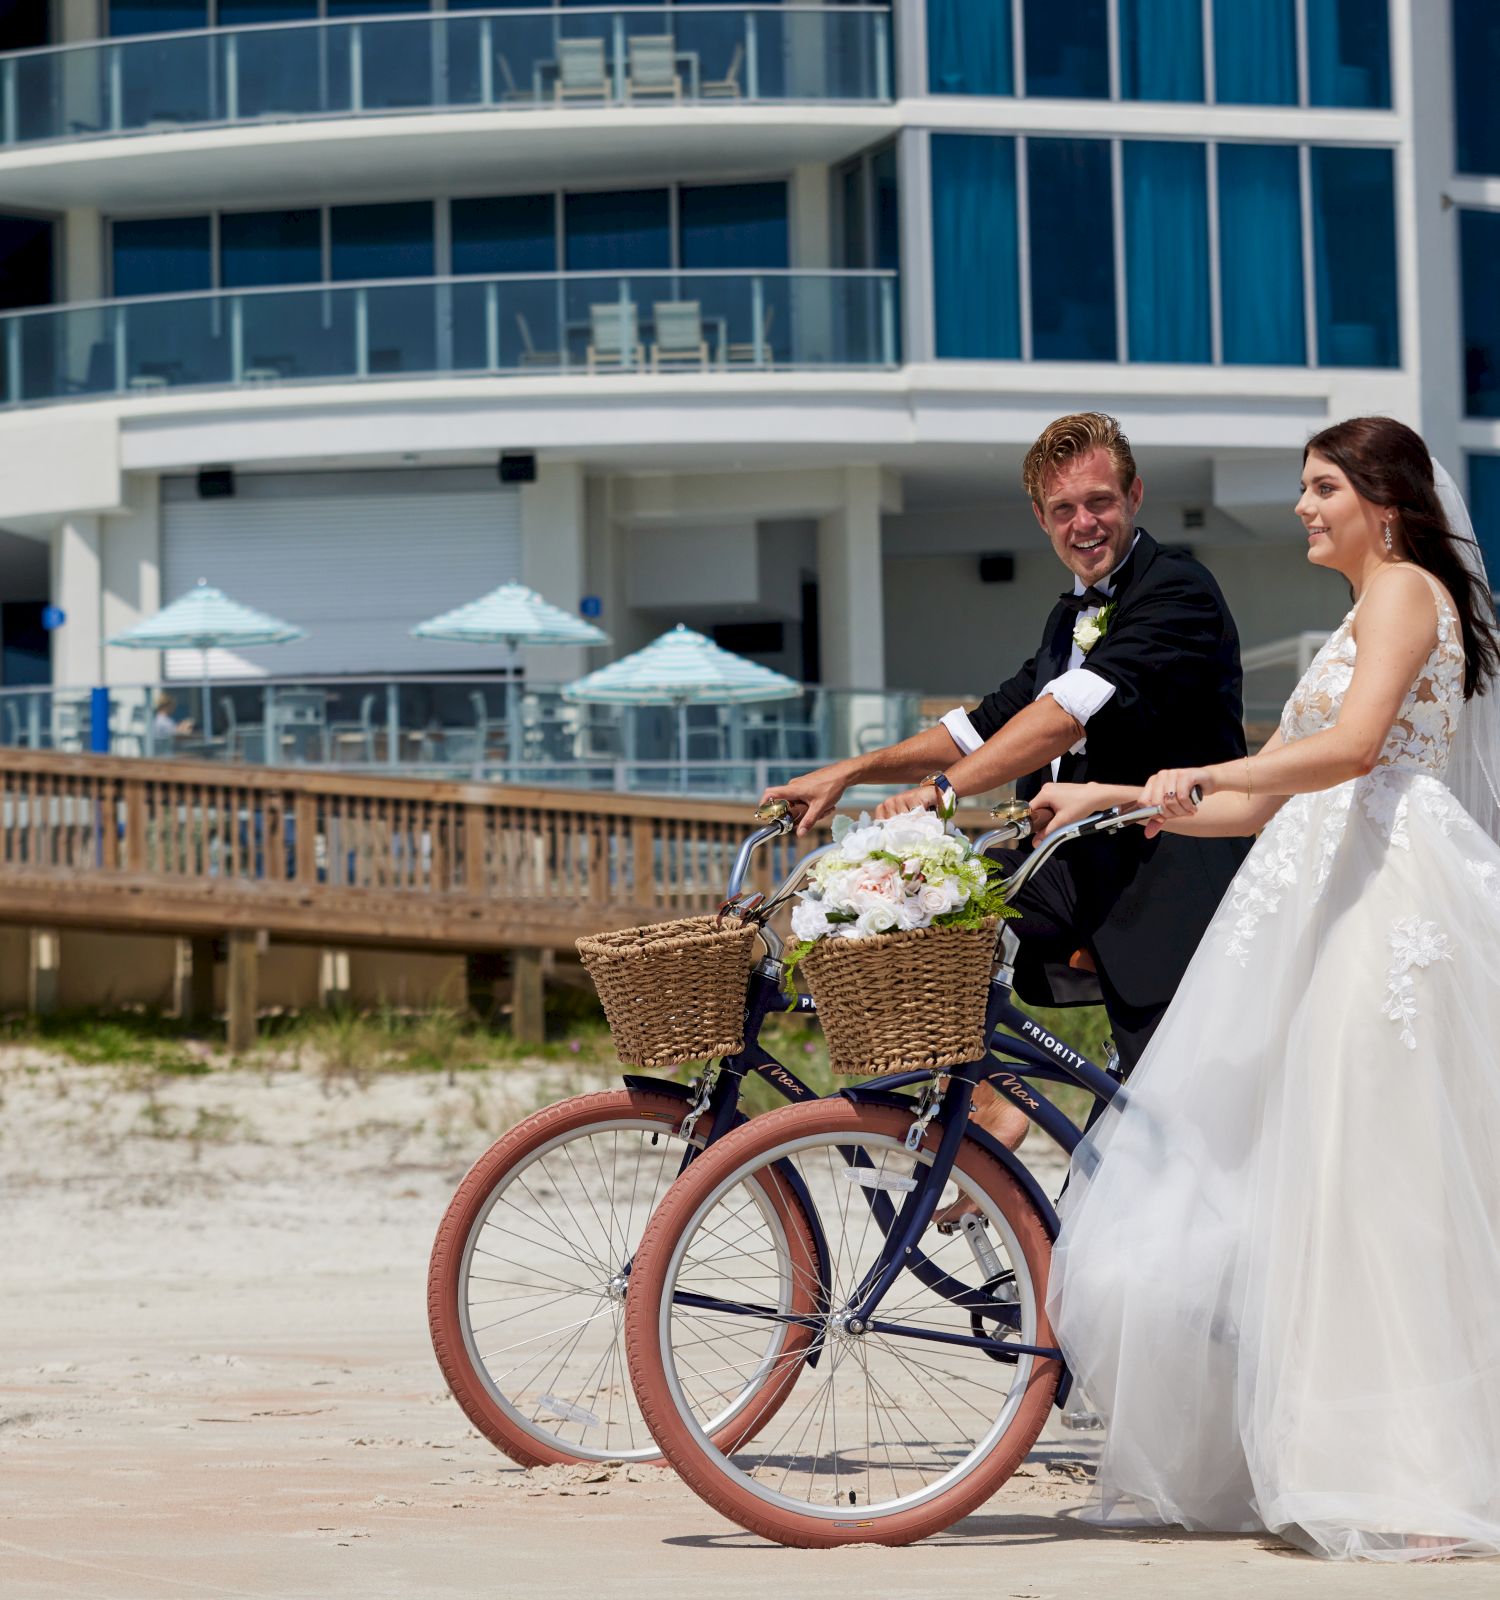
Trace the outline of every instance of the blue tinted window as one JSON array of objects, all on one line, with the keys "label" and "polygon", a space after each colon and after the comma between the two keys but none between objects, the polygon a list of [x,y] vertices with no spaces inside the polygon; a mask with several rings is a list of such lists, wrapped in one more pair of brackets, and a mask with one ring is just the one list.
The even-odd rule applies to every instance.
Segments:
[{"label": "blue tinted window", "polygon": [[1319,364],[1326,366],[1397,366],[1400,361],[1392,151],[1373,149],[1313,148],[1311,158]]},{"label": "blue tinted window", "polygon": [[900,201],[895,144],[888,144],[871,158],[871,171],[874,211],[875,267],[884,270],[900,270]]},{"label": "blue tinted window", "polygon": [[1304,364],[1306,354],[1298,151],[1293,147],[1222,144],[1217,149],[1220,229],[1220,270],[1224,361],[1242,364]]},{"label": "blue tinted window", "polygon": [[927,0],[928,87],[932,94],[1010,95],[1014,93],[1013,40],[1011,0]]},{"label": "blue tinted window", "polygon": [[297,21],[313,19],[319,14],[316,0],[219,0],[217,18],[219,26],[237,26],[284,21]]},{"label": "blue tinted window", "polygon": [[1500,212],[1465,211],[1460,214],[1466,415],[1480,417],[1500,417]]},{"label": "blue tinted window", "polygon": [[246,287],[274,284],[312,283],[322,280],[321,218],[317,210],[224,214],[220,220],[220,280],[224,287]]},{"label": "blue tinted window", "polygon": [[1024,0],[1024,38],[1027,94],[1035,97],[1108,98],[1109,88],[1107,0],[1071,0],[1064,6],[1053,0]]},{"label": "blue tinted window", "polygon": [[1015,140],[1011,138],[935,133],[931,136],[932,220],[936,354],[941,358],[1017,358],[1021,355],[1018,284],[1018,248]]},{"label": "blue tinted window", "polygon": [[0,310],[50,303],[54,298],[53,225],[51,221],[33,217],[0,215]]},{"label": "blue tinted window", "polygon": [[1097,140],[1031,139],[1028,143],[1028,202],[1033,354],[1036,359],[1116,360],[1117,346],[1110,156],[1108,142]]},{"label": "blue tinted window", "polygon": [[1500,112],[1496,105],[1496,84],[1500,79],[1500,6],[1493,0],[1452,0],[1456,119],[1456,161],[1459,172],[1482,174],[1500,174]]},{"label": "blue tinted window", "polygon": [[578,193],[565,196],[566,268],[571,271],[658,270],[671,268],[669,197],[666,189]]},{"label": "blue tinted window", "polygon": [[1472,454],[1468,458],[1469,492],[1466,498],[1493,588],[1500,573],[1500,456]]},{"label": "blue tinted window", "polygon": [[1209,240],[1205,146],[1187,143],[1128,142],[1123,145],[1123,164],[1129,359],[1136,361],[1207,362],[1212,359],[1209,275]]},{"label": "blue tinted window", "polygon": [[455,200],[451,203],[452,269],[455,274],[514,273],[548,273],[556,270],[555,198],[549,194],[476,199]]},{"label": "blue tinted window", "polygon": [[789,265],[786,185],[777,183],[682,188],[679,193],[680,264],[685,268],[784,268]]},{"label": "blue tinted window", "polygon": [[331,214],[331,275],[336,281],[431,276],[435,269],[433,205],[429,202],[403,202],[399,203],[333,207]]},{"label": "blue tinted window", "polygon": [[1220,102],[1246,104],[1296,104],[1298,97],[1294,0],[1214,0],[1214,44],[1216,97]]},{"label": "blue tinted window", "polygon": [[208,0],[111,0],[109,7],[109,34],[118,37],[204,28],[208,25]]},{"label": "blue tinted window", "polygon": [[1201,0],[1119,0],[1121,96],[1133,100],[1199,102],[1204,100],[1204,69],[1203,12]]},{"label": "blue tinted window", "polygon": [[1386,0],[1306,0],[1309,100],[1315,106],[1389,107],[1391,103],[1388,14]]},{"label": "blue tinted window", "polygon": [[118,297],[206,290],[212,286],[211,238],[209,217],[192,217],[116,220],[111,228],[113,291]]}]

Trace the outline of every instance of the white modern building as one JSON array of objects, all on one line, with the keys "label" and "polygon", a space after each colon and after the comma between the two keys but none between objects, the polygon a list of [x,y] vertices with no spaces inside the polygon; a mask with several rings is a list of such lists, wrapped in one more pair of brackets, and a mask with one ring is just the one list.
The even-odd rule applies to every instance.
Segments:
[{"label": "white modern building", "polygon": [[1019,460],[1039,428],[1062,410],[1106,408],[1125,422],[1146,478],[1145,527],[1209,561],[1251,646],[1331,624],[1346,602],[1337,580],[1307,571],[1293,503],[1302,441],[1325,421],[1374,410],[1408,419],[1467,482],[1492,552],[1500,548],[1500,10],[1494,0],[957,0],[609,5],[398,0],[0,0],[0,683],[115,684],[197,673],[195,660],[153,662],[104,641],[201,577],[308,630],[307,640],[219,667],[278,675],[485,669],[505,654],[411,640],[410,624],[514,576],[601,621],[612,650],[537,653],[528,671],[561,680],[682,620],[779,669],[836,687],[982,693],[1028,649],[1060,575],[1018,486]]}]

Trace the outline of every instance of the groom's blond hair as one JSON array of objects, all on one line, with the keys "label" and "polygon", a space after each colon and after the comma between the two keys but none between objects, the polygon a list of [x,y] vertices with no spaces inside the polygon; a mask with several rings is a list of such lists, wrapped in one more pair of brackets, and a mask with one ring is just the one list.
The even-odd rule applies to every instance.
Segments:
[{"label": "groom's blond hair", "polygon": [[1096,449],[1105,449],[1118,474],[1122,490],[1129,491],[1137,476],[1136,463],[1128,440],[1116,419],[1102,412],[1083,412],[1060,417],[1046,427],[1028,451],[1022,466],[1023,487],[1038,508],[1042,507],[1048,478],[1067,463]]}]

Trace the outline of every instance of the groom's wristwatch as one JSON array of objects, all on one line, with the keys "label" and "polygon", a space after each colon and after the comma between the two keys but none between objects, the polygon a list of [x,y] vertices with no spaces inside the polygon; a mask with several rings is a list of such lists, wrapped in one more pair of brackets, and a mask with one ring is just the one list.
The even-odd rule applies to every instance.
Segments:
[{"label": "groom's wristwatch", "polygon": [[937,814],[944,820],[950,819],[955,813],[958,800],[957,792],[947,777],[941,773],[936,773],[924,778],[924,784],[935,788],[938,795]]}]

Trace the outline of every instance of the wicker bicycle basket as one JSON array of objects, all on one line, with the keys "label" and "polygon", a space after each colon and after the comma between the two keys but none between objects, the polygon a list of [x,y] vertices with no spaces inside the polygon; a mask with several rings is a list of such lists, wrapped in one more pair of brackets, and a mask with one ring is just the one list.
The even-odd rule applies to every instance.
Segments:
[{"label": "wicker bicycle basket", "polygon": [[736,1053],[744,1047],[744,1013],[749,972],[755,957],[756,924],[731,917],[699,916],[583,937],[575,941],[582,963],[595,983],[621,1061],[635,1066],[660,1067]]},{"label": "wicker bicycle basket", "polygon": [[999,918],[990,918],[979,928],[932,927],[859,939],[822,939],[802,958],[797,970],[806,975],[829,1047],[832,1071],[843,1076],[951,1066],[979,1059],[986,1049],[985,1016]]}]

